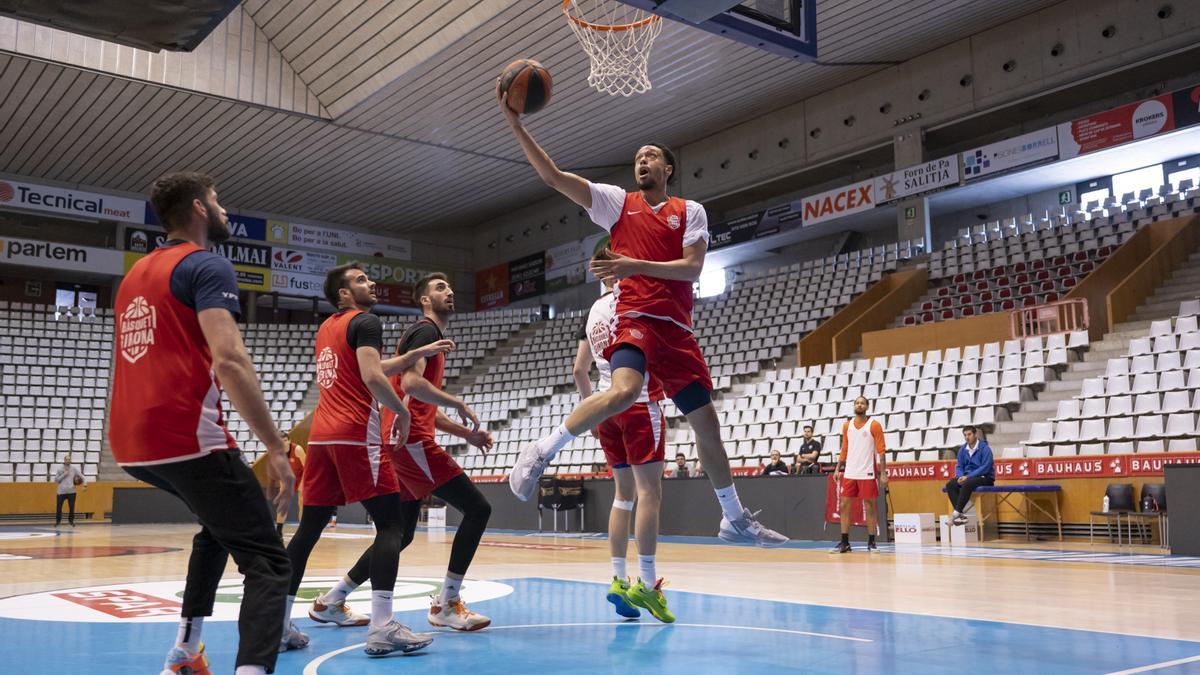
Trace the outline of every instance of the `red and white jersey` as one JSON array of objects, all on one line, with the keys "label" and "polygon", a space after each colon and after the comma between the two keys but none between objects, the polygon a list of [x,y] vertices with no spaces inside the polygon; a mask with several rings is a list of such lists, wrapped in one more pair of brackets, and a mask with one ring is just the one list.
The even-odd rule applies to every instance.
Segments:
[{"label": "red and white jersey", "polygon": [[858,426],[856,419],[852,418],[844,422],[842,430],[842,446],[839,459],[845,466],[844,475],[848,479],[865,480],[876,478],[877,455],[883,454],[886,450],[884,433],[881,425],[877,419],[868,418],[862,426]]},{"label": "red and white jersey", "polygon": [[169,289],[172,273],[185,256],[205,250],[193,244],[187,243],[159,248],[134,264],[121,283],[114,305],[118,314],[115,325],[117,351],[108,435],[115,460],[122,465],[153,465],[192,459],[213,451],[236,448],[236,443],[226,429],[222,411],[220,386],[212,368],[212,357],[195,310],[180,302]]},{"label": "red and white jersey", "polygon": [[318,331],[316,341],[316,375],[319,388],[319,399],[313,418],[309,438],[309,445],[328,445],[335,444],[381,446],[379,407],[361,377],[356,351],[351,346],[347,334],[351,320],[363,312],[359,310],[348,310],[332,315],[323,322]]},{"label": "red and white jersey", "polygon": [[[589,347],[599,373],[599,381],[595,392],[607,391],[611,386],[611,365],[604,356],[605,350],[609,347],[616,332],[616,298],[614,293],[608,293],[596,300],[589,312],[585,330]],[[637,402],[642,403],[661,400],[665,397],[661,386],[658,381],[647,374],[644,380],[643,388]]]},{"label": "red and white jersey", "polygon": [[[390,379],[393,388],[399,397],[407,403],[411,418],[410,429],[407,439],[402,440],[405,445],[435,442],[438,406],[420,401],[405,394],[402,385],[403,373],[399,373]],[[394,356],[401,356],[414,348],[425,346],[429,341],[414,344],[412,339],[419,329],[436,331],[437,340],[442,339],[441,331],[429,318],[422,318],[407,330],[398,343]],[[442,389],[444,375],[445,353],[440,353],[434,356],[426,358],[426,364],[422,377],[438,389]],[[384,408],[381,413],[382,427],[390,436],[396,415],[391,410]],[[388,445],[400,445],[402,439],[390,437],[386,440]]]},{"label": "red and white jersey", "polygon": [[[641,192],[627,193],[617,186],[590,183],[592,204],[588,212],[594,222],[611,233],[610,249],[617,254],[637,259],[656,262],[669,262],[683,258],[683,248],[709,238],[707,217],[703,207],[698,202],[672,197],[657,205],[648,205]],[[641,316],[669,320],[691,331],[693,299],[692,282],[657,278],[638,275],[621,281],[616,292],[617,316]]]}]

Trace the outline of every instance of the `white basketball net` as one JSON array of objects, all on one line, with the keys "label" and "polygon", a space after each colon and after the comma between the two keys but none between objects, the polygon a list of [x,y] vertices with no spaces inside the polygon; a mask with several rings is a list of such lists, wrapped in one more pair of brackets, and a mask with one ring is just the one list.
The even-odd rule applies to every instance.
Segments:
[{"label": "white basketball net", "polygon": [[613,95],[631,96],[652,89],[648,71],[648,59],[653,42],[662,30],[662,19],[656,15],[615,0],[564,0],[563,9],[569,24],[590,59],[589,85],[600,91]]}]

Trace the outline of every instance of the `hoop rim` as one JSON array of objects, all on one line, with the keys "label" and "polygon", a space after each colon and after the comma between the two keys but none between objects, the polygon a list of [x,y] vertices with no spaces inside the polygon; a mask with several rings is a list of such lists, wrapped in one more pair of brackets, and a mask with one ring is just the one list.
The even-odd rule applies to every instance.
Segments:
[{"label": "hoop rim", "polygon": [[656,22],[662,20],[660,16],[652,14],[646,18],[640,21],[624,24],[595,24],[576,17],[572,15],[569,9],[571,0],[563,0],[562,10],[569,20],[580,27],[596,31],[605,32],[613,32],[630,30],[644,28]]}]

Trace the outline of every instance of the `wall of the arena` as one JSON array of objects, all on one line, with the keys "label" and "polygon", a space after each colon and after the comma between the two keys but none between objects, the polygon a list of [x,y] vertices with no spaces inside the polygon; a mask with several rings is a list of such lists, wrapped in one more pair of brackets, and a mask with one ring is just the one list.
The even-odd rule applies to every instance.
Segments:
[{"label": "wall of the arena", "polygon": [[[707,197],[746,188],[812,164],[890,142],[907,117],[915,117],[925,129],[997,108],[1176,49],[1193,47],[1200,36],[1200,3],[1173,3],[1173,13],[1165,20],[1156,16],[1162,2],[1068,0],[858,79],[788,107],[745,122],[683,147],[682,189],[693,196]],[[1116,27],[1109,38],[1101,36],[1109,26]],[[755,160],[748,157],[749,150],[758,150]]]}]

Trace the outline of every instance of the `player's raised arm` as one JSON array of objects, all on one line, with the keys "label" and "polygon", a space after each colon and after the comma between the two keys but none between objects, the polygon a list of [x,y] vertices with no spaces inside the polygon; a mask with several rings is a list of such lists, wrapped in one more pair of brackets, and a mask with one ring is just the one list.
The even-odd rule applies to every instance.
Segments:
[{"label": "player's raised arm", "polygon": [[528,160],[545,184],[559,192],[580,206],[586,209],[592,209],[592,195],[588,181],[578,175],[560,170],[554,162],[526,130],[520,120],[520,116],[507,105],[507,95],[500,93],[498,84],[497,89],[499,105]]}]

